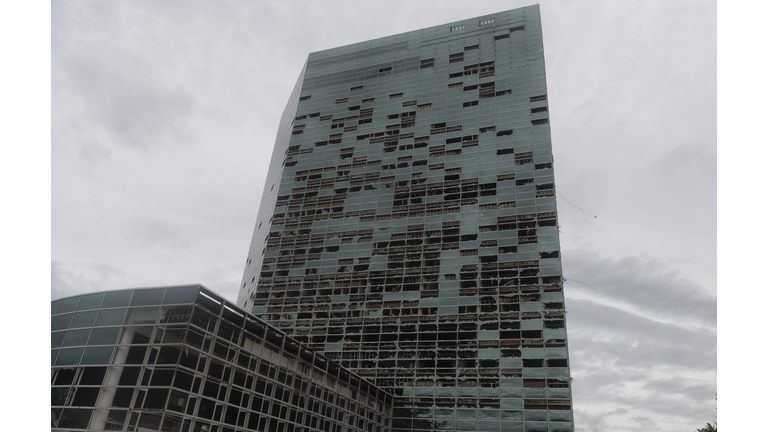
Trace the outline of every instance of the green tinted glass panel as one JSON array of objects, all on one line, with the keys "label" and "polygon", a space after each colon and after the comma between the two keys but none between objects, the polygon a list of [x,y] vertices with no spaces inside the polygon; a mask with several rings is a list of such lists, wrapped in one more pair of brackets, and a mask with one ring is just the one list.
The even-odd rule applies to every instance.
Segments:
[{"label": "green tinted glass panel", "polygon": [[502,422],[501,427],[501,431],[504,432],[524,432],[524,423],[520,422]]},{"label": "green tinted glass panel", "polygon": [[114,347],[88,347],[85,352],[82,359],[81,364],[85,365],[102,364],[108,364],[111,358]]},{"label": "green tinted glass panel", "polygon": [[119,291],[107,292],[103,303],[101,308],[107,308],[124,306],[128,305],[132,295],[134,291],[130,290],[125,291]]},{"label": "green tinted glass panel", "polygon": [[51,333],[51,348],[56,348],[60,347],[63,341],[66,334],[66,332],[62,331],[58,332]]},{"label": "green tinted glass panel", "polygon": [[99,311],[98,317],[96,321],[95,326],[119,325],[123,322],[127,309],[111,309],[109,310],[103,310]]},{"label": "green tinted glass panel", "polygon": [[499,415],[499,410],[481,409],[478,412],[478,419],[481,420],[497,420],[500,418]]},{"label": "green tinted glass panel", "polygon": [[456,424],[456,430],[476,431],[477,425],[477,423],[473,421],[457,421]]},{"label": "green tinted glass panel", "polygon": [[84,348],[69,348],[67,349],[61,349],[59,355],[56,360],[56,365],[74,365],[78,364],[82,355]]},{"label": "green tinted glass panel", "polygon": [[185,287],[175,287],[167,289],[164,297],[162,303],[165,304],[190,303],[193,303],[196,299],[199,288],[198,286],[187,286]]},{"label": "green tinted glass panel", "polygon": [[150,289],[138,290],[134,291],[134,294],[130,304],[132,306],[155,305],[161,304],[165,288],[159,288],[155,289]]},{"label": "green tinted glass panel", "polygon": [[549,417],[550,421],[572,421],[572,412],[570,411],[549,411]]},{"label": "green tinted glass panel", "polygon": [[549,431],[552,432],[573,432],[574,430],[573,425],[570,423],[550,423],[550,427]]},{"label": "green tinted glass panel", "polygon": [[153,324],[156,320],[159,309],[157,306],[152,308],[134,308],[129,310],[125,323],[126,324]]},{"label": "green tinted glass panel", "polygon": [[99,293],[95,294],[86,295],[82,296],[79,304],[77,310],[97,309],[100,307],[104,297],[104,293]]},{"label": "green tinted glass panel", "polygon": [[547,411],[541,410],[526,410],[524,414],[525,421],[547,421]]},{"label": "green tinted glass panel", "polygon": [[70,330],[67,334],[63,342],[63,346],[73,346],[86,345],[91,329],[84,329],[80,330]]},{"label": "green tinted glass panel", "polygon": [[75,311],[80,299],[79,295],[78,297],[74,297],[60,300],[60,304],[56,313],[58,314]]},{"label": "green tinted glass panel", "polygon": [[118,335],[120,331],[120,327],[111,327],[107,328],[95,328],[92,332],[89,340],[87,345],[113,345],[116,343]]},{"label": "green tinted glass panel", "polygon": [[[503,420],[522,421],[523,419],[523,411],[514,411],[505,410],[501,411],[501,419]],[[520,423],[520,427],[522,427],[522,423]],[[504,422],[501,423],[504,424]]]},{"label": "green tinted glass panel", "polygon": [[56,301],[52,301],[51,304],[51,313],[52,315],[55,314],[57,309],[59,305],[59,301],[58,300]]},{"label": "green tinted glass panel", "polygon": [[52,349],[51,352],[51,365],[53,366],[60,350],[58,349]]},{"label": "green tinted glass panel", "polygon": [[525,425],[525,431],[528,432],[548,432],[549,430],[547,426],[547,423],[535,422],[526,422]]},{"label": "green tinted glass panel", "polygon": [[52,321],[51,326],[52,331],[60,330],[68,328],[74,314],[66,314],[64,315],[55,316]]},{"label": "green tinted glass panel", "polygon": [[99,311],[89,311],[87,312],[80,312],[75,314],[70,325],[70,328],[88,327],[92,327]]}]

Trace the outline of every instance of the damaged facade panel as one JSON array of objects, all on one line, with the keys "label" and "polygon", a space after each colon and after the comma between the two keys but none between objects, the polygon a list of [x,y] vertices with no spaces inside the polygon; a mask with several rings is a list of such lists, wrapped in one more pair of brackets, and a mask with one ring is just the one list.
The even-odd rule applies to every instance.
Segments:
[{"label": "damaged facade panel", "polygon": [[[310,54],[300,91],[317,97],[297,104],[289,119],[301,117],[302,134],[290,135],[291,160],[285,160],[273,193],[277,198],[260,230],[256,228],[238,303],[307,347],[354,371],[398,398],[391,431],[432,430],[573,430],[569,370],[551,149],[540,145],[551,141],[543,84],[510,88],[512,60],[526,59],[525,74],[544,74],[538,5],[437,28],[440,33],[464,25],[452,38],[425,39],[421,31],[398,35],[402,60],[394,60],[394,52],[376,47],[392,44],[376,41]],[[365,49],[377,53],[370,73],[356,65]],[[462,417],[468,409],[485,410],[496,420]],[[341,71],[330,74],[324,66],[339,55]],[[352,91],[353,83],[358,75],[365,78],[365,89]],[[376,113],[366,109],[376,94]],[[347,67],[346,54],[357,53]],[[405,82],[392,78],[402,72]],[[527,108],[512,110],[517,103]]]}]

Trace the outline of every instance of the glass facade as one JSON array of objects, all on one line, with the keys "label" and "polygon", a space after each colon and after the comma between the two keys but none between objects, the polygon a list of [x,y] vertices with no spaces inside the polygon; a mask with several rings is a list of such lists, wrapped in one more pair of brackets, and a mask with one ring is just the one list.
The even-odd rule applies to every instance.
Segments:
[{"label": "glass facade", "polygon": [[96,293],[53,301],[51,313],[51,430],[202,432],[278,431],[389,432],[391,428],[392,396],[319,354],[313,352],[260,319],[248,314],[200,285]]},{"label": "glass facade", "polygon": [[393,430],[542,431],[573,431],[573,425],[564,303],[541,24],[537,5],[310,54],[283,121],[270,172],[279,172],[279,182],[267,182],[274,204],[262,204],[237,304],[278,327],[302,343],[360,374],[395,396]]}]

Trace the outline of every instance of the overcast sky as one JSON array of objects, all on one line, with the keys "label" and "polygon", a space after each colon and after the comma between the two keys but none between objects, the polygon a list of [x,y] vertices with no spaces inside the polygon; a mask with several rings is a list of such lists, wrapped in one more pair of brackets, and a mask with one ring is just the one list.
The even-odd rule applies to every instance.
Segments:
[{"label": "overcast sky", "polygon": [[[311,52],[529,5],[531,1],[359,2],[295,1],[219,2],[185,1],[58,1],[52,3],[52,254],[51,258],[52,298],[116,288],[201,283],[235,301],[279,120],[306,57]],[[716,5],[714,1],[604,1],[542,1],[541,8],[564,270],[576,430],[581,431],[691,431],[715,420],[717,351],[716,272]]]}]

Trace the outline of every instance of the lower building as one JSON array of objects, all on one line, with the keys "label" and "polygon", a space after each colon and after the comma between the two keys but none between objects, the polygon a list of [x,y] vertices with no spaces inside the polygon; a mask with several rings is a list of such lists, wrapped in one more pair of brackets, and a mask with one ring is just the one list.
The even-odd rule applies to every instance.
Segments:
[{"label": "lower building", "polygon": [[295,432],[316,431],[349,432],[390,432],[394,397],[320,354],[309,350],[294,339],[200,285],[188,285],[103,292],[55,300],[51,304],[51,428],[58,431],[106,431],[222,432],[261,431]]}]

